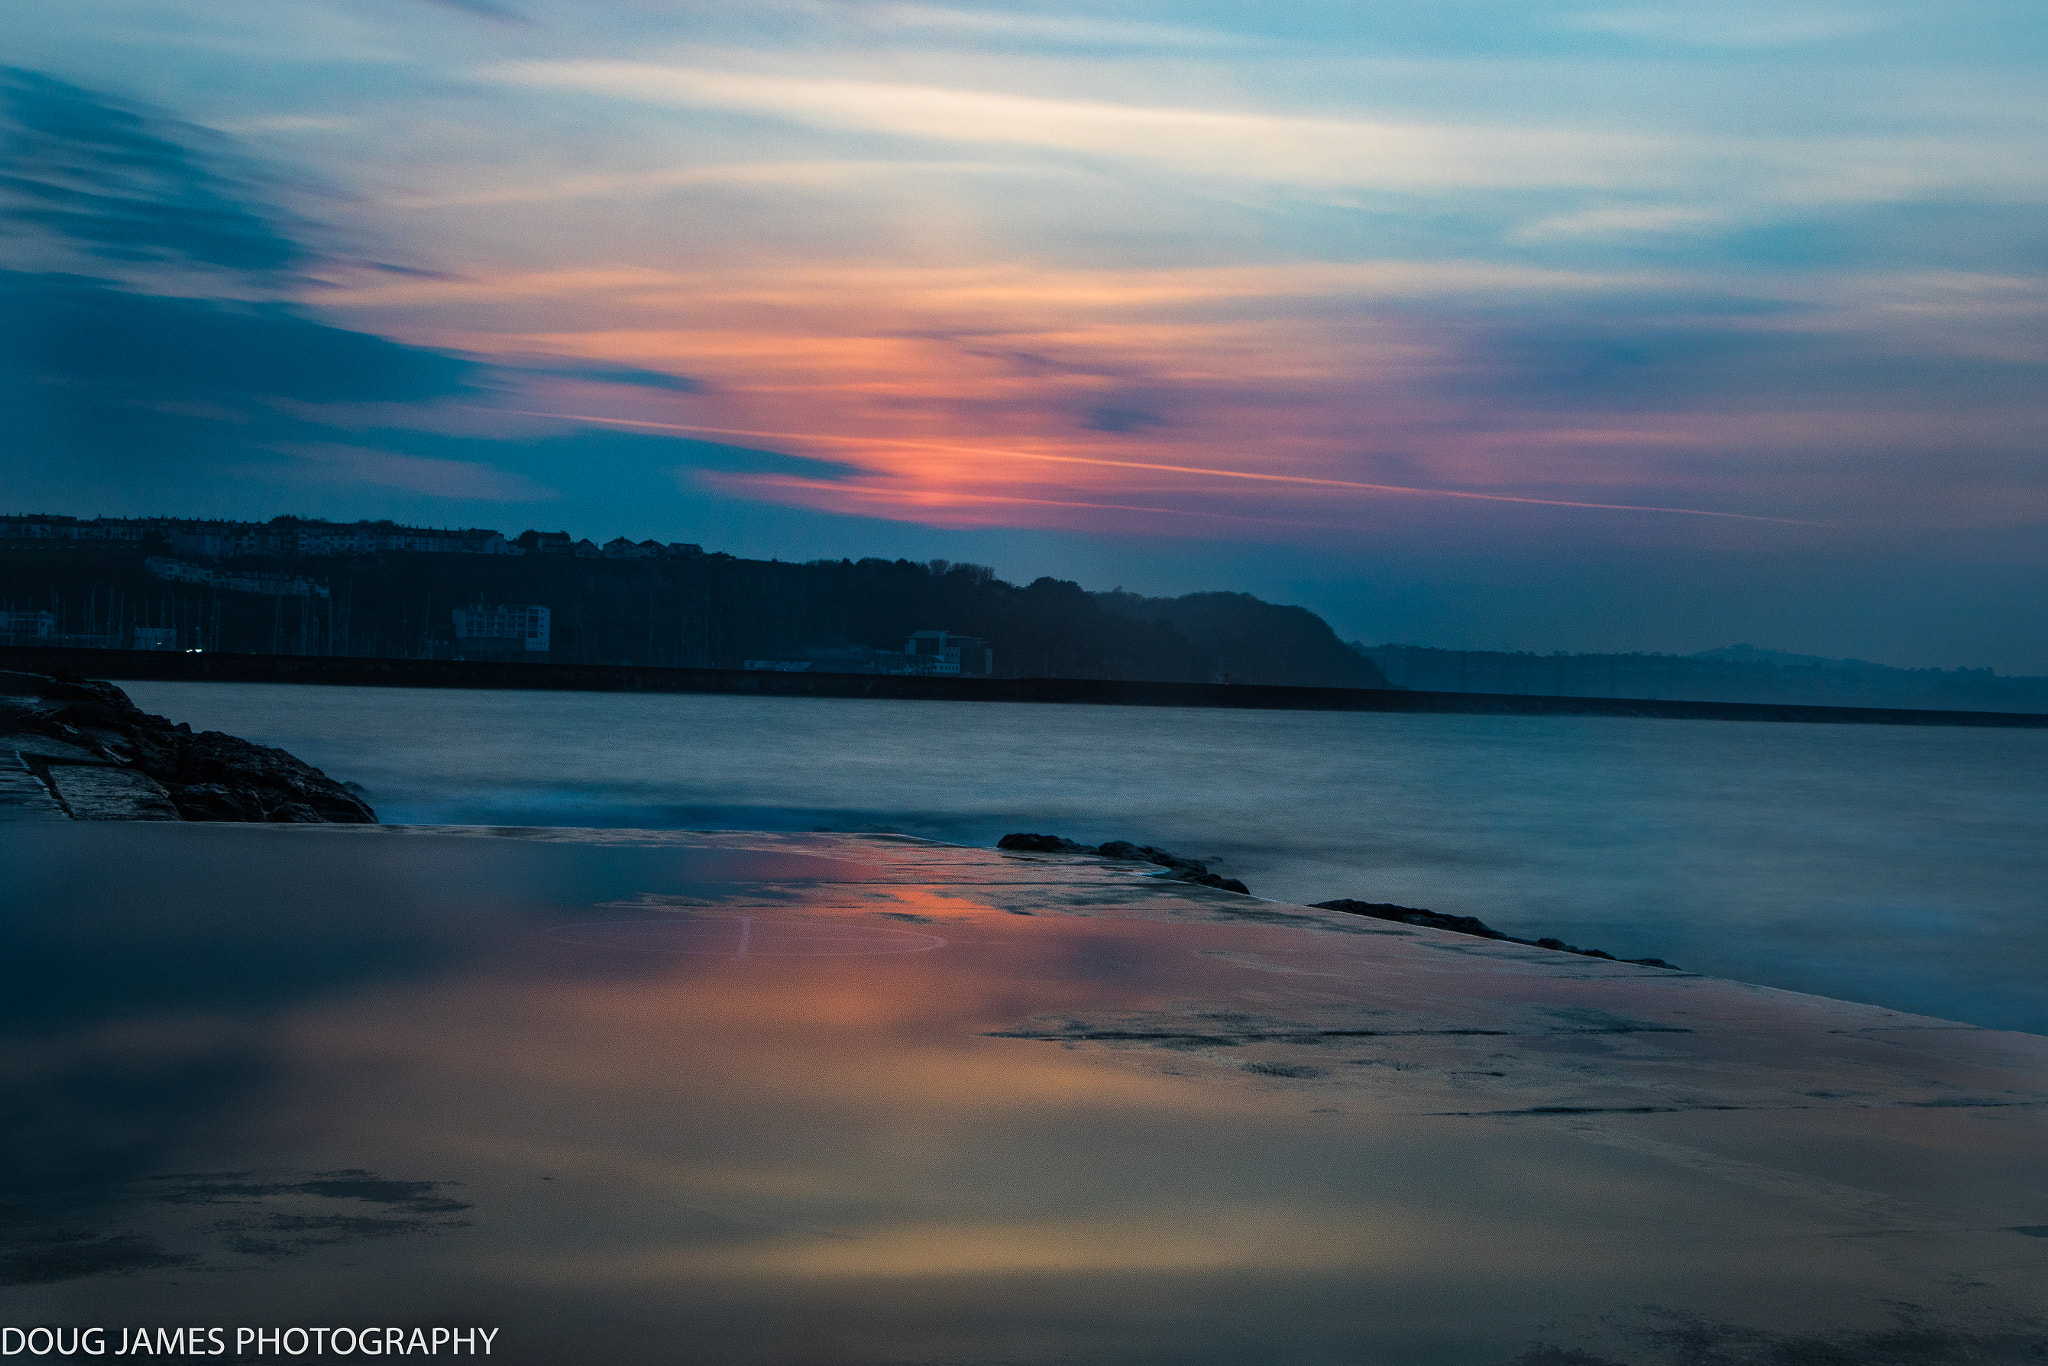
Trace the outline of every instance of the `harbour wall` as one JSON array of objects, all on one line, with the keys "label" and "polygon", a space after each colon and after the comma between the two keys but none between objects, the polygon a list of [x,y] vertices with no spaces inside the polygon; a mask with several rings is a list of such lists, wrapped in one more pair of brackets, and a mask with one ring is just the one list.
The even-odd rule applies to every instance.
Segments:
[{"label": "harbour wall", "polygon": [[1052,678],[999,679],[595,665],[21,647],[0,647],[0,668],[118,680],[285,683],[428,688],[700,693],[735,695],[1409,713],[1592,716],[1820,723],[2048,728],[2048,714],[1433,692],[1424,691]]}]

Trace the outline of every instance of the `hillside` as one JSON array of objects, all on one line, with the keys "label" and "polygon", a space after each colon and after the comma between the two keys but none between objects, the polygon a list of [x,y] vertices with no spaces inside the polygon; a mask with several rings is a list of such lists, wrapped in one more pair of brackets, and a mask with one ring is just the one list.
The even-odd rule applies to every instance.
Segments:
[{"label": "hillside", "polygon": [[1314,613],[1230,592],[1158,600],[1120,592],[1096,593],[1050,576],[1017,586],[979,565],[871,559],[793,563],[742,559],[685,546],[579,554],[564,538],[523,536],[495,554],[382,549],[365,553],[232,554],[253,541],[217,542],[231,553],[206,555],[198,538],[153,523],[135,538],[17,538],[0,544],[0,641],[310,655],[482,658],[492,643],[457,638],[455,612],[480,606],[547,607],[547,650],[508,656],[574,663],[739,667],[750,663],[830,672],[894,666],[913,631],[944,631],[981,639],[992,652],[995,676],[1268,683],[1362,687],[1385,686],[1376,667],[1345,646]]}]

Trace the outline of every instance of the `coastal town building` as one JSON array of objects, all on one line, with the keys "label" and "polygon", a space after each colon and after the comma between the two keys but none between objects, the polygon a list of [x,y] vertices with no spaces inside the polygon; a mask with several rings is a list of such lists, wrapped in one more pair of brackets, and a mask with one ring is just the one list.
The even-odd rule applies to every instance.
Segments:
[{"label": "coastal town building", "polygon": [[153,578],[172,583],[203,585],[233,591],[270,595],[328,599],[332,591],[326,580],[302,576],[198,565],[166,557],[150,556],[144,562],[145,571]]},{"label": "coastal town building", "polygon": [[[567,532],[545,532],[529,529],[516,538],[515,544],[527,553],[545,556],[567,556],[581,558],[596,558],[608,553],[588,539],[573,540]],[[625,538],[610,543],[616,545]]]},{"label": "coastal town building", "polygon": [[862,645],[806,647],[775,656],[741,661],[744,669],[762,671],[873,674],[905,676],[993,676],[995,654],[982,639],[939,630],[924,630],[913,633],[900,653]]},{"label": "coastal town building", "polygon": [[103,518],[85,519],[53,515],[0,517],[0,540],[38,541],[142,541],[159,534],[169,519],[119,519]]},{"label": "coastal town building", "polygon": [[0,644],[46,644],[56,628],[54,614],[47,610],[35,611],[0,611]]},{"label": "coastal town building", "polygon": [[859,645],[827,647],[805,647],[776,657],[742,660],[742,668],[760,671],[896,675],[911,675],[917,672],[917,662],[912,655]]},{"label": "coastal town building", "polygon": [[457,649],[466,652],[479,652],[487,654],[546,653],[551,650],[551,611],[544,605],[479,605],[454,610],[452,614]]},{"label": "coastal town building", "polygon": [[920,630],[911,635],[904,649],[918,664],[912,672],[941,676],[989,676],[994,674],[994,653],[982,639],[939,630]]},{"label": "coastal town building", "polygon": [[519,552],[501,534],[489,530],[433,531],[384,523],[339,524],[297,521],[256,525],[214,522],[170,529],[164,536],[167,547],[177,552],[211,558],[242,556],[318,556],[363,555],[390,552],[485,554],[515,554]]},{"label": "coastal town building", "polygon": [[408,553],[515,556],[526,554],[623,559],[685,559],[703,556],[701,544],[616,538],[601,547],[588,539],[575,540],[566,532],[527,531],[512,539],[491,528],[445,529],[410,527],[385,520],[339,523],[285,516],[258,523],[219,519],[143,518],[79,518],[56,515],[0,515],[0,542],[43,543],[150,543],[181,556],[203,559],[314,557]]}]

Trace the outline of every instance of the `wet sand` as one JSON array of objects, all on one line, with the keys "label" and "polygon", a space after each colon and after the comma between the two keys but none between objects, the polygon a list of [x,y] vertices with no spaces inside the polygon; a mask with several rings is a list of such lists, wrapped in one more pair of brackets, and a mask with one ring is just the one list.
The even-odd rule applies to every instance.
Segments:
[{"label": "wet sand", "polygon": [[1885,1361],[2023,1361],[2048,1345],[2048,1175],[2041,1164],[2048,1039],[1261,900],[1160,879],[1100,859],[1002,854],[892,836],[62,823],[0,827],[13,1180],[0,1323],[497,1326],[493,1355],[516,1361],[1368,1361],[1577,1363],[1779,1360],[1796,1351]]}]

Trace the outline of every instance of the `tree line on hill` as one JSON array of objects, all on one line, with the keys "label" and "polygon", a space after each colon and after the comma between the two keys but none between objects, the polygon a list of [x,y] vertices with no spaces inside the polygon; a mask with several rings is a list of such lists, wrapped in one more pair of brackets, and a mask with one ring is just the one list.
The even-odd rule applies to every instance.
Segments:
[{"label": "tree line on hill", "polygon": [[35,542],[0,545],[0,641],[310,655],[421,657],[455,649],[453,613],[474,606],[541,605],[551,616],[548,661],[727,668],[816,647],[860,646],[899,652],[912,632],[935,629],[981,638],[993,650],[996,675],[1362,687],[1386,686],[1378,670],[1310,611],[1227,591],[1157,599],[1120,591],[1094,592],[1049,576],[1017,586],[982,565],[897,560],[759,561],[715,553],[679,558],[459,555],[408,552],[231,559],[200,567],[179,562],[161,543]]}]

